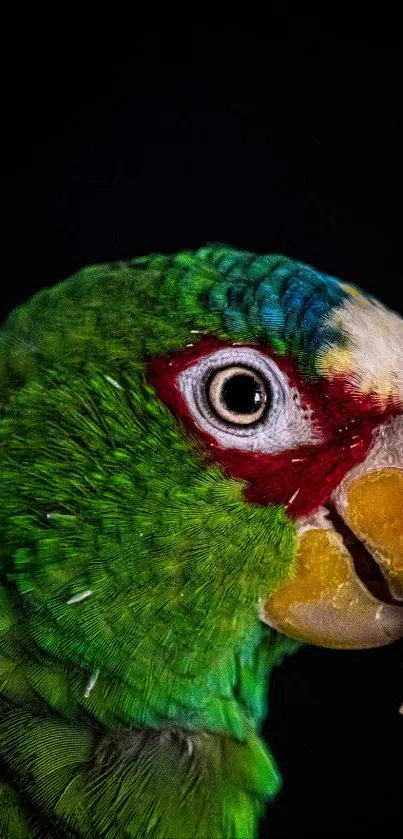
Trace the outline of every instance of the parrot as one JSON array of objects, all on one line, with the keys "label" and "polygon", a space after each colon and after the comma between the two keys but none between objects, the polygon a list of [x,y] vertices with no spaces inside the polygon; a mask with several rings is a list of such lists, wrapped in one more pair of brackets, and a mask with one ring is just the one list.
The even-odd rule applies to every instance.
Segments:
[{"label": "parrot", "polygon": [[262,736],[271,672],[304,644],[347,650],[381,647],[403,638],[403,319],[357,286],[281,254],[257,254],[227,245],[209,244],[198,248],[89,266],[37,293],[10,312],[0,330],[0,835],[9,839],[251,839],[282,782],[278,766]]}]

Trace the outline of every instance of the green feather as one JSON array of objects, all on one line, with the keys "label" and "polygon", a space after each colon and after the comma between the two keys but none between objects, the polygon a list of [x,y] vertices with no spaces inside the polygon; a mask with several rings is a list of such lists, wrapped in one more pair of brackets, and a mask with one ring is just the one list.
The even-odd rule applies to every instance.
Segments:
[{"label": "green feather", "polygon": [[42,291],[10,315],[0,335],[0,531],[0,752],[5,768],[0,828],[9,837],[31,836],[86,837],[253,837],[266,798],[275,794],[280,782],[273,761],[257,735],[267,709],[267,683],[271,668],[293,644],[280,645],[274,632],[258,624],[257,601],[292,573],[295,531],[283,508],[245,505],[242,482],[227,479],[217,467],[207,466],[196,441],[188,437],[146,381],[146,358],[179,349],[192,341],[194,330],[229,339],[221,314],[205,300],[228,292],[215,265],[185,253],[173,258],[157,256],[122,264],[85,269],[64,283]]}]

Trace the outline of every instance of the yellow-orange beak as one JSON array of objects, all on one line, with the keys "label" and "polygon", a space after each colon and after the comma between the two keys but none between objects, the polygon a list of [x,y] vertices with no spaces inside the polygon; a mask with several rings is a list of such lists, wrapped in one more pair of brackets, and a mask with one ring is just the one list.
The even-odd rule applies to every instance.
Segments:
[{"label": "yellow-orange beak", "polygon": [[261,614],[263,620],[284,634],[313,644],[336,648],[355,649],[384,646],[403,636],[403,464],[395,465],[397,460],[403,460],[400,425],[398,437],[394,431],[388,432],[389,445],[385,445],[385,432],[382,433],[382,445],[376,446],[367,461],[348,475],[333,496],[329,511],[324,507],[310,518],[297,522],[298,539],[294,577],[263,604]]}]

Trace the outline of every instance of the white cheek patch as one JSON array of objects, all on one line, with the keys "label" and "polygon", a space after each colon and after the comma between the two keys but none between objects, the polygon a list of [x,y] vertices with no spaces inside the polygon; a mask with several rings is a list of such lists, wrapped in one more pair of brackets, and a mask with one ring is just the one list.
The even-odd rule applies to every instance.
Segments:
[{"label": "white cheek patch", "polygon": [[[298,392],[290,383],[287,377],[270,358],[249,347],[234,346],[217,351],[205,356],[181,373],[177,379],[177,384],[184,398],[188,408],[197,426],[214,437],[221,447],[266,453],[277,453],[306,444],[318,444],[324,441],[315,424],[310,409],[302,409]],[[271,401],[267,411],[262,420],[250,426],[232,424],[225,422],[214,412],[209,404],[205,390],[205,383],[211,373],[225,367],[243,365],[256,371],[267,383]]]},{"label": "white cheek patch", "polygon": [[317,360],[318,372],[328,378],[339,375],[346,375],[361,394],[375,394],[382,406],[392,399],[403,406],[403,320],[398,315],[381,304],[358,294],[354,294],[344,301],[342,305],[331,312],[325,325],[340,331],[346,341],[346,347],[331,347],[320,354]]}]

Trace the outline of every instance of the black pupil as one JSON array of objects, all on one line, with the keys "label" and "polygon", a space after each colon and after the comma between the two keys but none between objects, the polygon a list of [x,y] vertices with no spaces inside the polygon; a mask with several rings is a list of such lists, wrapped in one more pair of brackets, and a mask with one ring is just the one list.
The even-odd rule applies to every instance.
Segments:
[{"label": "black pupil", "polygon": [[227,380],[222,388],[221,398],[223,403],[228,410],[235,413],[244,414],[253,414],[261,407],[264,397],[261,386],[252,376],[245,374],[236,374]]}]

